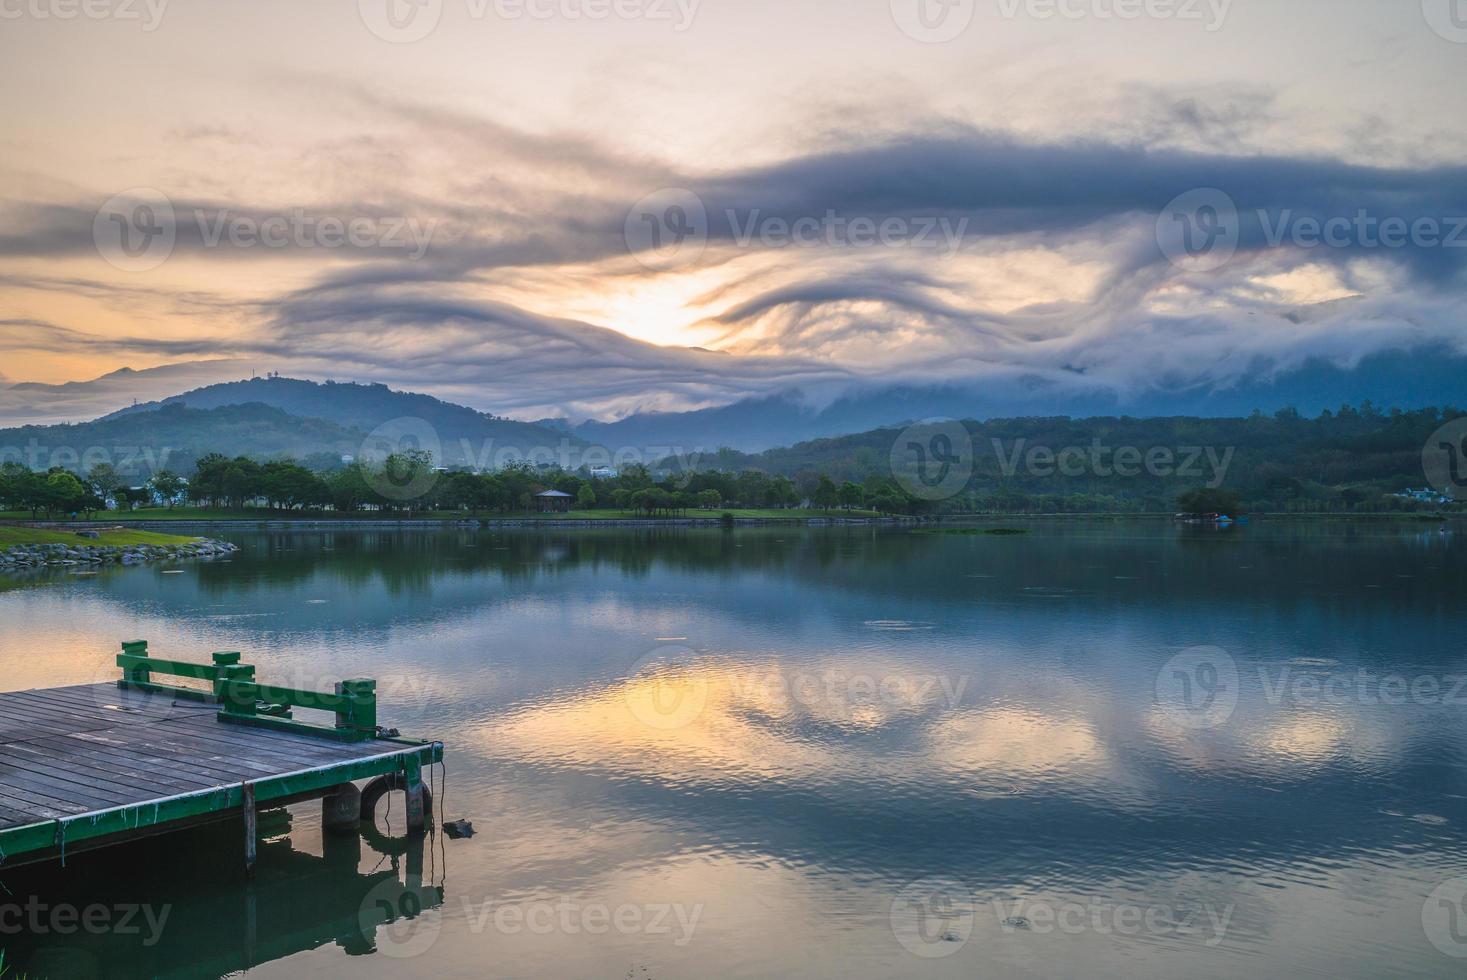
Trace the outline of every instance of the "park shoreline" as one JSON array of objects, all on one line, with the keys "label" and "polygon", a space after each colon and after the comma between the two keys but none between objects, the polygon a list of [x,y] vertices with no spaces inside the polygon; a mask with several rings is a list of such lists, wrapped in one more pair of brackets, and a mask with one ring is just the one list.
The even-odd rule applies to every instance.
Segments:
[{"label": "park shoreline", "polygon": [[133,566],[154,562],[171,562],[196,559],[215,559],[229,556],[238,551],[240,547],[231,543],[203,537],[179,543],[96,544],[78,534],[76,542],[51,542],[11,545],[0,549],[0,572],[19,572],[59,566]]},{"label": "park shoreline", "polygon": [[[798,527],[865,526],[903,526],[924,523],[923,519],[911,517],[853,518],[831,516],[827,517],[767,518],[735,517],[730,522],[721,518],[581,519],[491,518],[435,519],[327,519],[309,520],[270,519],[168,520],[119,521],[109,522],[137,529],[193,530],[202,529],[224,530],[439,529],[552,528],[620,528],[697,527],[704,528],[774,526]],[[81,529],[88,526],[82,522],[55,525],[68,529]]]}]

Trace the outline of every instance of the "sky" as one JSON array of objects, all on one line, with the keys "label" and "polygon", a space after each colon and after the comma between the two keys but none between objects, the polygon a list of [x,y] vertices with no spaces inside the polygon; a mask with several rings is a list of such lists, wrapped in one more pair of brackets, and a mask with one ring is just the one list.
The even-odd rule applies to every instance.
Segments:
[{"label": "sky", "polygon": [[[0,0],[0,216],[0,384],[81,382],[122,368],[157,369],[154,395],[253,372],[388,383],[516,417],[614,418],[638,411],[693,409],[796,388],[815,402],[869,384],[1040,385],[1134,395],[1163,382],[1228,386],[1320,356],[1345,365],[1378,350],[1442,342],[1461,349],[1467,226],[1467,2],[1459,0],[323,0]],[[20,417],[35,391],[0,390],[0,419]]]}]

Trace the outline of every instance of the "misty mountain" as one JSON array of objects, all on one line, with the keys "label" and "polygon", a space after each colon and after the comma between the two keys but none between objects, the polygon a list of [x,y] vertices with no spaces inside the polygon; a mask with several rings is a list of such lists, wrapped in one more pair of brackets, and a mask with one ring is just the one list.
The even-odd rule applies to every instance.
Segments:
[{"label": "misty mountain", "polygon": [[51,384],[36,382],[0,383],[0,426],[50,425],[94,419],[130,403],[160,399],[178,392],[240,377],[250,372],[250,365],[232,359],[183,362],[140,370],[125,367],[90,380]]},{"label": "misty mountain", "polygon": [[975,419],[1070,416],[1192,417],[1209,418],[1244,417],[1259,409],[1267,414],[1291,406],[1306,416],[1368,400],[1378,406],[1408,409],[1437,405],[1467,405],[1467,358],[1451,349],[1435,346],[1378,353],[1347,367],[1315,358],[1292,370],[1277,372],[1268,363],[1259,363],[1250,381],[1225,389],[1201,385],[1157,386],[1133,397],[1122,398],[1110,393],[1079,394],[1074,387],[1019,380],[979,387],[962,385],[894,386],[854,390],[823,406],[812,405],[798,392],[741,401],[726,406],[682,413],[645,413],[609,423],[591,420],[568,429],[590,442],[607,446],[665,447],[684,452],[706,452],[725,447],[750,453],[809,440],[855,433],[931,418]]}]

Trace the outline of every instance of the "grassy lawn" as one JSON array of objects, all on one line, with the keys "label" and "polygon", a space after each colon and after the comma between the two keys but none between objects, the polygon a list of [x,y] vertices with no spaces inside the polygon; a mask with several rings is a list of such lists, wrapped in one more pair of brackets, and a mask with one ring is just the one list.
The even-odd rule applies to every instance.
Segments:
[{"label": "grassy lawn", "polygon": [[63,544],[82,546],[180,545],[196,541],[197,537],[166,534],[155,532],[126,529],[101,531],[98,539],[81,538],[73,531],[49,530],[22,527],[0,526],[0,550],[18,545]]},{"label": "grassy lawn", "polygon": [[[720,509],[710,510],[694,509],[678,515],[673,518],[718,520],[725,512],[737,518],[778,519],[841,518],[869,518],[881,516],[874,511],[834,509],[830,511],[815,509]],[[535,514],[530,517],[551,520],[650,520],[639,512],[630,510],[599,509],[586,511],[579,510],[561,514]],[[494,515],[512,517],[518,515]],[[652,520],[665,519],[661,517]]]},{"label": "grassy lawn", "polygon": [[[239,510],[214,510],[196,507],[177,507],[172,509],[156,508],[99,513],[94,516],[94,522],[193,520],[208,521],[256,521],[279,520],[322,521],[341,520],[399,520],[401,515],[367,511],[348,513],[329,511],[277,511],[258,508]],[[474,518],[482,520],[523,520],[527,519],[579,521],[590,520],[660,520],[665,518],[648,519],[637,511],[607,508],[558,514],[516,511],[512,512],[414,512],[413,519],[448,521]],[[723,513],[731,513],[737,518],[780,519],[841,518],[874,518],[882,515],[870,510],[768,509],[720,509],[711,510],[694,509],[674,517],[718,520]],[[0,520],[31,520],[30,512],[0,512]]]}]

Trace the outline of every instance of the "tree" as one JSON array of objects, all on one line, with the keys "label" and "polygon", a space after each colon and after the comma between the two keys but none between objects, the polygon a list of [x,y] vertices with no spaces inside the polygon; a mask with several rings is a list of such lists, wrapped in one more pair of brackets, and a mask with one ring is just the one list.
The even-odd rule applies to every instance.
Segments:
[{"label": "tree", "polygon": [[99,463],[90,470],[87,476],[87,482],[94,494],[105,503],[110,500],[116,500],[117,491],[122,488],[124,484],[122,477],[118,474],[111,463]]},{"label": "tree", "polygon": [[718,490],[710,488],[700,491],[697,495],[698,506],[706,510],[711,510],[716,509],[722,506],[723,499]]},{"label": "tree", "polygon": [[156,472],[149,484],[153,492],[164,501],[166,507],[171,509],[187,488],[187,484],[181,477],[169,470],[165,469]]},{"label": "tree", "polygon": [[432,455],[429,451],[413,449],[388,455],[384,461],[381,468],[373,473],[368,482],[377,492],[377,502],[387,510],[402,508],[410,513],[414,508],[414,504],[431,492],[436,482]]},{"label": "tree", "polygon": [[337,510],[349,513],[355,512],[372,499],[372,492],[365,479],[361,467],[355,463],[331,474],[326,480],[330,503]]},{"label": "tree", "polygon": [[864,502],[864,491],[862,487],[850,481],[845,481],[838,489],[837,494],[840,505],[846,509],[859,508]]},{"label": "tree", "polygon": [[828,476],[821,474],[812,499],[816,506],[827,511],[839,502],[839,493],[834,483]]},{"label": "tree", "polygon": [[597,501],[597,496],[592,486],[589,482],[583,482],[577,492],[576,498],[578,507],[584,510],[594,509]]},{"label": "tree", "polygon": [[45,481],[44,507],[49,517],[59,512],[72,514],[85,508],[87,492],[80,481],[71,473],[61,469],[54,469],[47,474]]},{"label": "tree", "polygon": [[17,479],[24,468],[12,461],[0,464],[0,511],[15,510],[20,508],[17,498]]}]

